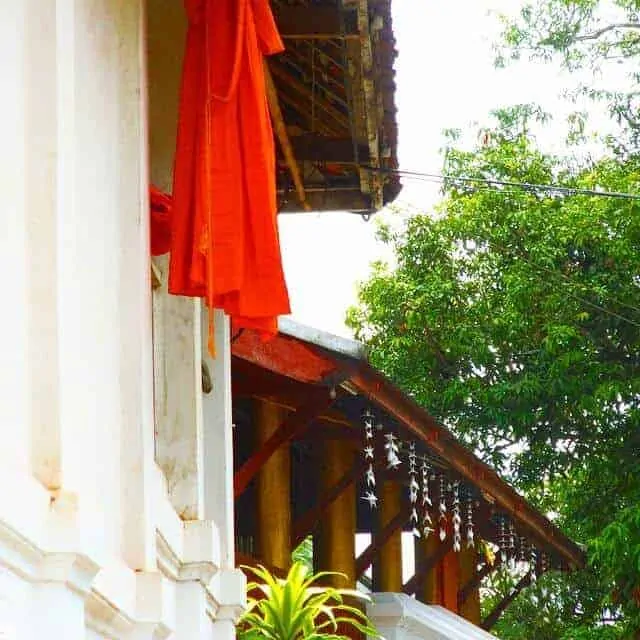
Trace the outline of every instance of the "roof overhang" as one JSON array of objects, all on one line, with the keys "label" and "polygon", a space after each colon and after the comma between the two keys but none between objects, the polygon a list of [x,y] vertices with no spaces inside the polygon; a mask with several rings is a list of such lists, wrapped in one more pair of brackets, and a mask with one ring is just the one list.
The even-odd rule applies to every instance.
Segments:
[{"label": "roof overhang", "polygon": [[248,330],[236,335],[231,349],[234,356],[290,380],[306,385],[348,388],[350,395],[363,397],[390,416],[413,438],[445,463],[447,467],[479,491],[490,510],[508,515],[517,527],[520,535],[524,535],[558,561],[557,565],[572,568],[583,566],[586,560],[583,550],[542,514],[534,508],[487,464],[482,461],[424,409],[405,394],[385,376],[369,364],[364,346],[360,343],[335,336],[294,322],[288,319],[280,319],[280,333],[272,339],[266,341],[257,334]]}]

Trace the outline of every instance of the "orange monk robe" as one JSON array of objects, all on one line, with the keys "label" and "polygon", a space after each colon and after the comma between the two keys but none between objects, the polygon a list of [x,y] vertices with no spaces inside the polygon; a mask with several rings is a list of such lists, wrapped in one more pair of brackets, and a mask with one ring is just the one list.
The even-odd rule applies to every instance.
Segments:
[{"label": "orange monk robe", "polygon": [[150,241],[151,255],[156,256],[164,254],[170,250],[171,240],[171,215],[172,201],[171,196],[164,193],[151,184],[150,191]]},{"label": "orange monk robe", "polygon": [[277,316],[291,312],[282,266],[276,217],[275,149],[265,89],[264,56],[282,51],[283,47],[267,0],[185,0],[189,26],[183,72],[174,175],[169,291],[173,294],[204,297],[209,308],[222,308],[233,317],[235,325],[256,328],[269,333],[277,332]]}]

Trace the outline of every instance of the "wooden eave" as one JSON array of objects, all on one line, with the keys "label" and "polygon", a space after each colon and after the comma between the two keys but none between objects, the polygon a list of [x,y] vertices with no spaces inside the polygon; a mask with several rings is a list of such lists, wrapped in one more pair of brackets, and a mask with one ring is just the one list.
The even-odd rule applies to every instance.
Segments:
[{"label": "wooden eave", "polygon": [[387,172],[397,168],[397,130],[395,100],[394,62],[396,54],[391,17],[391,0],[273,0],[274,15],[286,47],[284,53],[270,58],[269,71],[276,89],[281,120],[271,112],[278,129],[279,151],[278,187],[280,211],[325,210],[348,210],[364,213],[373,213],[392,201],[400,191],[399,178]]},{"label": "wooden eave", "polygon": [[[543,515],[535,509],[494,471],[457,440],[455,436],[363,358],[355,358],[283,333],[268,341],[264,341],[251,330],[237,335],[232,347],[236,372],[253,366],[249,377],[255,387],[252,393],[246,382],[242,388],[245,394],[269,394],[294,407],[304,388],[336,388],[343,398],[356,397],[367,400],[377,409],[381,409],[430,454],[463,480],[477,490],[484,500],[481,507],[488,520],[491,513],[507,514],[516,527],[519,535],[524,536],[550,556],[554,565],[559,568],[572,568],[584,566],[585,560],[584,552]],[[332,416],[326,415],[320,423],[340,426],[354,422],[349,416],[333,412]],[[234,375],[236,390],[243,375]]]}]

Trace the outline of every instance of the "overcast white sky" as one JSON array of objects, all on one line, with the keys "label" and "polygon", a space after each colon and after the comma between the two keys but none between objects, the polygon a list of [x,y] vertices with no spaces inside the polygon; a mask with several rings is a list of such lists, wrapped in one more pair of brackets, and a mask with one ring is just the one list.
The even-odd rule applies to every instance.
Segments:
[{"label": "overcast white sky", "polygon": [[[514,12],[522,0],[393,0],[394,27],[399,55],[396,65],[398,120],[400,133],[399,156],[401,169],[438,173],[441,169],[439,150],[442,145],[442,131],[446,128],[467,128],[475,121],[485,121],[490,109],[519,103],[537,102],[560,119],[571,109],[559,96],[569,80],[555,66],[522,62],[503,70],[494,69],[492,46],[499,34],[499,22],[494,12]],[[350,336],[344,321],[346,308],[355,302],[356,282],[366,278],[371,261],[386,256],[384,249],[375,239],[375,224],[348,213],[280,215],[280,225],[284,264],[292,302],[293,316],[296,320],[341,335]],[[437,186],[406,183],[399,200],[429,211],[437,196]],[[540,142],[546,147],[555,147],[559,140],[552,127]]]}]

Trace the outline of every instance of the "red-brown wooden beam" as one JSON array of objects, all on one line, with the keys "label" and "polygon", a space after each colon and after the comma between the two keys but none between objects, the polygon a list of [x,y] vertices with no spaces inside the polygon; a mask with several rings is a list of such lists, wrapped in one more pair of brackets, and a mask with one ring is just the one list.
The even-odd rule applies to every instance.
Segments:
[{"label": "red-brown wooden beam", "polygon": [[330,505],[334,503],[356,480],[364,471],[366,464],[364,460],[359,460],[342,478],[319,498],[318,504],[307,511],[295,521],[293,528],[293,546],[295,547],[301,543],[312,531],[318,521]]},{"label": "red-brown wooden beam", "polygon": [[384,545],[398,529],[406,523],[408,519],[406,509],[402,509],[398,514],[383,527],[379,533],[375,535],[373,542],[359,555],[356,561],[356,574],[359,579],[372,563],[376,555]]},{"label": "red-brown wooden beam", "polygon": [[460,607],[465,602],[467,598],[480,584],[483,579],[498,568],[502,564],[501,554],[497,554],[493,564],[487,563],[466,583],[460,588],[458,595],[458,602]]},{"label": "red-brown wooden beam", "polygon": [[332,403],[333,399],[327,389],[311,397],[308,402],[286,418],[275,433],[265,442],[263,446],[250,457],[234,475],[234,494],[235,498],[240,496],[265,463],[279,447],[292,440],[312,422],[323,411]]},{"label": "red-brown wooden beam", "polygon": [[417,564],[417,569],[413,577],[408,580],[403,586],[403,592],[408,595],[416,593],[428,572],[434,568],[451,549],[453,541],[452,536],[448,536],[438,547],[437,551]]},{"label": "red-brown wooden beam", "polygon": [[509,594],[501,601],[495,607],[482,622],[481,626],[484,630],[489,631],[493,627],[507,607],[511,604],[524,588],[526,588],[531,582],[531,573],[529,572],[520,580],[510,594]]}]

